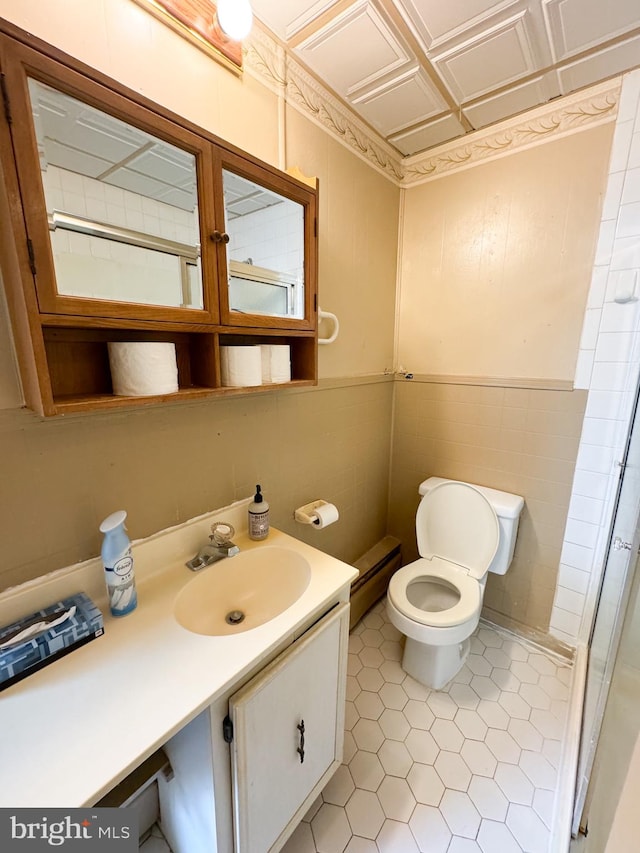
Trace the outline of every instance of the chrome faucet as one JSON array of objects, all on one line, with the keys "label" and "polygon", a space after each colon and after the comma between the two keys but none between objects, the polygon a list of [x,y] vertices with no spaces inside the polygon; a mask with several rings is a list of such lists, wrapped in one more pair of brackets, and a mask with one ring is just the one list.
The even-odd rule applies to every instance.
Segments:
[{"label": "chrome faucet", "polygon": [[223,559],[234,556],[239,553],[240,548],[230,540],[235,533],[234,527],[230,524],[225,522],[217,522],[212,525],[211,529],[212,533],[209,538],[211,542],[200,549],[197,555],[193,558],[186,562],[186,566],[193,571],[197,571]]}]

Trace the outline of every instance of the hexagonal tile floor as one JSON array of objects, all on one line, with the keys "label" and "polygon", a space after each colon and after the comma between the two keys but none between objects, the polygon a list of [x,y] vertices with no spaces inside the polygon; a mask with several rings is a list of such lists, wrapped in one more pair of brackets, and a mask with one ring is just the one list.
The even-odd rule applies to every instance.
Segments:
[{"label": "hexagonal tile floor", "polygon": [[283,849],[283,853],[547,853],[572,668],[568,663],[495,626],[482,622],[473,637],[467,664],[442,692],[431,691],[407,675],[401,668],[402,636],[388,621],[383,600],[366,614],[350,635],[344,762]]}]

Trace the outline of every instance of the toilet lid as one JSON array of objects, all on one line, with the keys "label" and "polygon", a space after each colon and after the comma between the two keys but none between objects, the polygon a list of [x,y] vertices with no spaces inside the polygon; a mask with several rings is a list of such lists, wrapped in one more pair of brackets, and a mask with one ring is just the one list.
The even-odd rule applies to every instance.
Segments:
[{"label": "toilet lid", "polygon": [[484,495],[470,484],[451,481],[442,483],[432,488],[422,499],[417,510],[416,523],[418,551],[421,557],[429,559],[436,556],[466,569],[471,577],[481,579],[486,573],[498,548],[499,540],[499,523],[495,511]]}]

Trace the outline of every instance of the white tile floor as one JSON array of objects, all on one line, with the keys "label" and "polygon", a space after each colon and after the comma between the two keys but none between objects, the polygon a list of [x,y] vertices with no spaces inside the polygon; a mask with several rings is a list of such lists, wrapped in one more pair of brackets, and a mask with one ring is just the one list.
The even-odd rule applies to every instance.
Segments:
[{"label": "white tile floor", "polygon": [[[467,664],[443,691],[436,692],[422,686],[401,670],[402,637],[387,619],[383,601],[379,603],[355,626],[350,641],[344,762],[281,853],[547,853],[572,668],[567,663],[496,627],[481,623],[474,636]],[[156,826],[140,850],[144,853],[172,853]]]},{"label": "white tile floor", "polygon": [[401,636],[387,620],[383,601],[379,603],[362,619],[351,634],[350,645],[344,762],[285,847],[282,853],[547,853],[548,848],[561,744],[568,702],[571,668],[567,663],[504,631],[482,622],[472,639],[471,653],[464,668],[442,692],[430,691],[405,674],[400,665],[402,651]]}]

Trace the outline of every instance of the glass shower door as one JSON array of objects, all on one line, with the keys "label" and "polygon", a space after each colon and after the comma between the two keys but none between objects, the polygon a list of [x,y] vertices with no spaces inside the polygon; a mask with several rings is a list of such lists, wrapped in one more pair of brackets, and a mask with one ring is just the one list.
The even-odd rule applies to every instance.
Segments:
[{"label": "glass shower door", "polygon": [[613,522],[610,533],[608,553],[602,579],[589,646],[584,709],[572,832],[576,835],[580,826],[588,787],[616,658],[640,541],[640,420],[637,390],[631,426],[623,459]]}]

